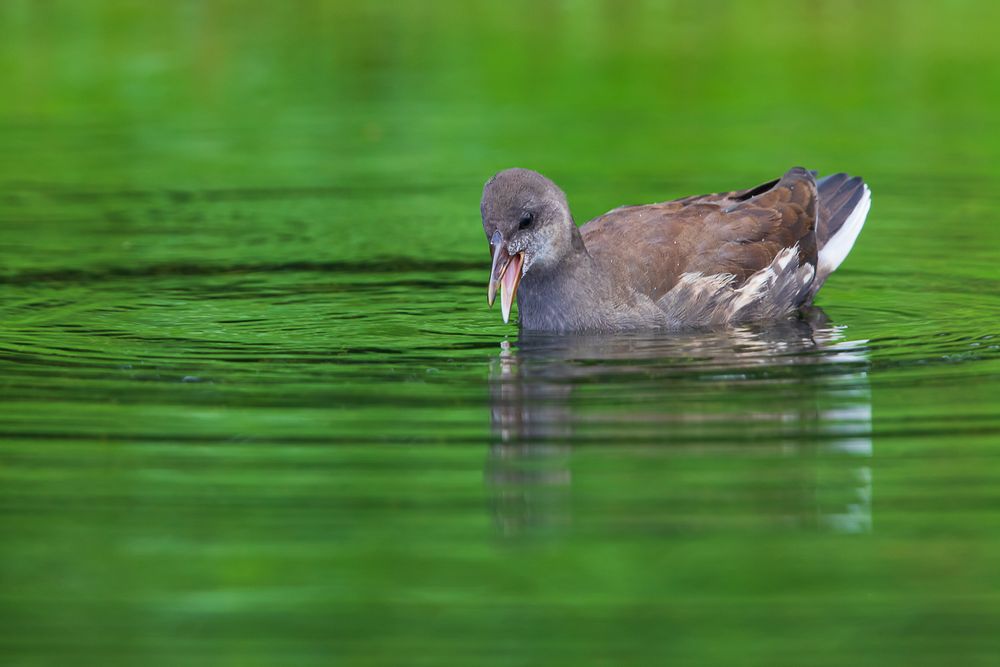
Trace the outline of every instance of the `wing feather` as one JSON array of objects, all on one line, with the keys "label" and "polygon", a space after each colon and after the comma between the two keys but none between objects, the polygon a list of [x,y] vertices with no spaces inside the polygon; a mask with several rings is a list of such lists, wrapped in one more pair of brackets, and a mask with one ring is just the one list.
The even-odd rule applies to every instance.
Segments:
[{"label": "wing feather", "polygon": [[589,252],[615,278],[623,281],[654,300],[658,300],[677,285],[684,274],[731,274],[727,284],[738,289],[753,275],[769,266],[784,249],[797,248],[799,265],[817,266],[816,227],[817,196],[814,176],[803,168],[794,168],[780,179],[747,190],[698,196],[650,205],[617,208],[587,223],[580,229]]}]

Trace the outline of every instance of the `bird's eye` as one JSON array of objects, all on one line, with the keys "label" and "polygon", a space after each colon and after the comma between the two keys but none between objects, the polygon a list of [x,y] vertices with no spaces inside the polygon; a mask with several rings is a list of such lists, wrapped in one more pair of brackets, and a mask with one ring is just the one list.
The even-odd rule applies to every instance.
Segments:
[{"label": "bird's eye", "polygon": [[529,212],[526,212],[521,215],[519,222],[519,229],[524,229],[529,228],[532,224],[534,220],[533,214]]}]

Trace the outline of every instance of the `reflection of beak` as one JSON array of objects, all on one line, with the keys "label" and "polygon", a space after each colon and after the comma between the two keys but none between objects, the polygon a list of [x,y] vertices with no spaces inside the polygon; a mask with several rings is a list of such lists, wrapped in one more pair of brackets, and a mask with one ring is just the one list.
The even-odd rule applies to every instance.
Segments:
[{"label": "reflection of beak", "polygon": [[508,322],[511,308],[521,276],[523,261],[523,252],[512,256],[508,252],[503,242],[502,235],[497,230],[490,241],[493,248],[493,259],[488,289],[488,303],[492,306],[494,301],[498,285],[500,290],[502,312],[504,323]]}]

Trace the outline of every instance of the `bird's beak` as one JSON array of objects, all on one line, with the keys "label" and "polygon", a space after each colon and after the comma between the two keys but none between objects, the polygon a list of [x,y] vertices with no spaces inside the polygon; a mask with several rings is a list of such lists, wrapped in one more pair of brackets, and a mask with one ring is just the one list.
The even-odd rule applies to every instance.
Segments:
[{"label": "bird's beak", "polygon": [[511,306],[514,300],[521,276],[524,252],[511,256],[508,252],[503,242],[503,238],[499,231],[496,231],[491,240],[493,258],[488,289],[488,303],[492,307],[495,299],[497,287],[500,291],[503,322],[508,323]]}]

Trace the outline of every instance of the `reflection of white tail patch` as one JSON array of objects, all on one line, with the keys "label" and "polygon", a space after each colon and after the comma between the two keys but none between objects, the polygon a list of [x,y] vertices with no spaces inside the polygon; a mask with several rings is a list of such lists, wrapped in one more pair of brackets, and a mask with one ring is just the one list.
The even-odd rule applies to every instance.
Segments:
[{"label": "reflection of white tail patch", "polygon": [[819,251],[817,272],[822,281],[837,268],[847,256],[854,244],[864,224],[871,205],[871,192],[867,185],[864,185],[861,199],[837,232],[833,235]]},{"label": "reflection of white tail patch", "polygon": [[658,304],[677,325],[703,324],[708,325],[777,318],[787,314],[799,306],[806,296],[815,275],[814,267],[809,263],[799,267],[797,246],[780,251],[768,266],[753,274],[738,288],[732,287],[733,274],[716,274],[684,273],[671,290],[659,300]]}]

